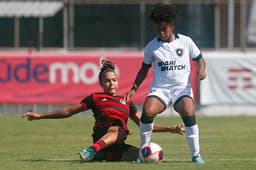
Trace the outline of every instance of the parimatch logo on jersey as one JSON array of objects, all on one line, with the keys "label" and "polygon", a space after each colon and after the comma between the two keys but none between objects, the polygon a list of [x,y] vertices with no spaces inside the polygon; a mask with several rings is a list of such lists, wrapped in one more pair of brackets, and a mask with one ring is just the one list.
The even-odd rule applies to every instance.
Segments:
[{"label": "parimatch logo on jersey", "polygon": [[177,55],[180,57],[183,55],[183,49],[179,49],[181,48],[175,50]]},{"label": "parimatch logo on jersey", "polygon": [[169,60],[171,61],[159,62],[158,61],[158,66],[161,67],[161,71],[177,70],[185,70],[185,65],[176,65],[176,61],[174,60]]}]

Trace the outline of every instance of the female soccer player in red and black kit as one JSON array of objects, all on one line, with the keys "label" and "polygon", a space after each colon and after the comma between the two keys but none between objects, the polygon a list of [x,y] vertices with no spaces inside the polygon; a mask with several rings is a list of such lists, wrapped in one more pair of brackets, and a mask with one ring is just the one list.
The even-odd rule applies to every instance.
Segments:
[{"label": "female soccer player in red and black kit", "polygon": [[[126,144],[125,141],[129,132],[127,125],[128,118],[130,118],[139,126],[140,115],[137,109],[130,99],[125,101],[122,96],[118,96],[117,92],[118,90],[118,77],[115,71],[115,65],[111,61],[103,60],[103,65],[99,74],[99,82],[104,92],[93,93],[85,98],[79,103],[56,111],[40,114],[33,112],[28,112],[23,115],[23,117],[27,117],[28,120],[48,119],[63,118],[69,117],[75,114],[86,110],[91,109],[94,114],[95,122],[92,135],[93,139],[93,144],[89,147],[80,151],[79,153],[80,157],[83,161],[102,160],[111,161],[135,161],[138,155],[138,148],[134,146]],[[154,131],[161,132],[169,132],[183,134],[185,131],[182,124],[176,124],[178,125],[168,126],[154,125]]]}]

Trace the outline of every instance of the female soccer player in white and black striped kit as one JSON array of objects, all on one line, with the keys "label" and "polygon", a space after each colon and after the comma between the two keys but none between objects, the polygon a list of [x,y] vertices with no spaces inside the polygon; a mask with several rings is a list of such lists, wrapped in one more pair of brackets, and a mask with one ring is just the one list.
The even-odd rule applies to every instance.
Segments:
[{"label": "female soccer player in white and black striped kit", "polygon": [[168,105],[172,103],[174,108],[180,115],[185,125],[188,144],[190,148],[192,157],[192,162],[204,164],[205,162],[200,155],[199,134],[199,129],[196,122],[194,105],[193,101],[192,90],[190,82],[190,75],[191,71],[190,66],[190,58],[197,62],[198,70],[198,76],[201,81],[206,78],[205,66],[205,62],[198,47],[195,44],[190,37],[183,35],[174,33],[174,26],[177,19],[177,12],[175,6],[171,4],[158,3],[152,10],[149,18],[154,22],[157,36],[146,45],[144,53],[144,59],[131,90],[127,93],[126,98],[128,99],[134,96],[137,89],[145,78],[153,62],[154,65],[154,80],[150,88],[150,92],[144,102],[142,116],[140,122],[140,126],[141,146],[150,141],[153,125],[153,120],[155,116],[165,110]]}]

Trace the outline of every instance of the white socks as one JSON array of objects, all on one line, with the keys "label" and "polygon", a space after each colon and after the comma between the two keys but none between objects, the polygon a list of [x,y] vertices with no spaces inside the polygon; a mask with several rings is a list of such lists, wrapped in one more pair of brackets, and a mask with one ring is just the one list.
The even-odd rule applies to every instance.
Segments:
[{"label": "white socks", "polygon": [[[185,127],[186,129],[186,134],[187,140],[191,153],[192,157],[194,156],[198,156],[200,153],[199,136],[199,129],[197,124],[194,125],[189,127]],[[150,142],[153,129],[153,127],[154,123],[149,124],[145,124],[140,121],[140,147],[141,147],[145,144]]]},{"label": "white socks", "polygon": [[200,153],[199,138],[199,129],[197,124],[194,125],[189,127],[184,127],[186,128],[186,132],[187,140],[191,153],[192,157],[194,156],[198,156]]},{"label": "white socks", "polygon": [[140,121],[140,147],[141,147],[145,144],[150,142],[152,132],[154,123],[146,124],[145,124]]}]

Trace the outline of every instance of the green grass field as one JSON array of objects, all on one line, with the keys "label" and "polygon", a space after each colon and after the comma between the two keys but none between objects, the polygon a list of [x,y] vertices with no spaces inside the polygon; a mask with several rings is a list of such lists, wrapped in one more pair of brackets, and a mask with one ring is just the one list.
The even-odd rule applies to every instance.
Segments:
[{"label": "green grass field", "polygon": [[[201,153],[206,162],[205,166],[191,163],[190,159],[190,155],[185,137],[168,133],[154,133],[151,140],[161,145],[164,151],[164,160],[158,164],[136,164],[129,162],[118,162],[114,163],[108,162],[100,162],[81,163],[77,154],[79,150],[88,146],[91,144],[91,132],[93,124],[93,120],[92,116],[82,115],[77,115],[67,119],[51,120],[43,120],[30,122],[21,118],[21,115],[0,115],[0,169],[15,170],[13,169],[26,170],[43,170],[88,169],[98,169],[111,170],[115,169],[124,170],[138,169],[142,170],[159,169],[187,169],[234,170],[238,169],[243,170],[249,170],[256,169],[256,117],[198,117],[197,120],[200,126]],[[130,121],[130,129],[132,133],[126,142],[137,146],[139,142],[139,129]],[[168,125],[170,122],[175,123],[181,123],[180,117],[158,117],[155,123]]]}]

